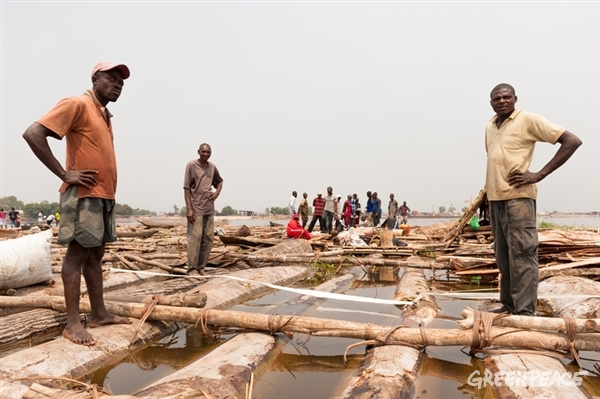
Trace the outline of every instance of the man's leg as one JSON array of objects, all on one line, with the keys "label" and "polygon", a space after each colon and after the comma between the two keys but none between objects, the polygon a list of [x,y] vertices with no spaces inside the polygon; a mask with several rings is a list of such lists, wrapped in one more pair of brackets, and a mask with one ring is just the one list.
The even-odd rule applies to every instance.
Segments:
[{"label": "man's leg", "polygon": [[492,234],[494,238],[494,244],[496,260],[498,266],[501,274],[501,278],[500,285],[501,285],[500,300],[503,306],[512,313],[514,312],[514,305],[511,293],[511,270],[509,258],[509,249],[506,236],[506,231],[508,227],[508,219],[506,213],[506,201],[490,201]]},{"label": "man's leg", "polygon": [[509,249],[509,258],[511,273],[511,294],[514,305],[514,313],[521,315],[535,315],[539,274],[538,257],[538,238],[536,222],[536,209],[535,201],[531,199],[515,199],[507,201],[507,207],[508,227],[506,236]]},{"label": "man's leg", "polygon": [[106,309],[103,296],[103,283],[101,261],[104,254],[105,246],[103,243],[101,246],[88,249],[88,255],[83,265],[83,274],[89,296],[91,307],[91,311],[89,327],[92,328],[113,324],[131,324],[131,320],[125,317],[117,316],[110,314]]},{"label": "man's leg", "polygon": [[202,219],[202,230],[199,262],[198,267],[199,271],[203,272],[208,262],[213,243],[214,237],[214,215],[205,215],[201,217]]},{"label": "man's leg", "polygon": [[80,319],[79,304],[80,294],[81,272],[82,266],[89,255],[89,251],[85,248],[75,241],[69,243],[62,267],[61,273],[64,289],[64,293],[67,317],[66,326],[62,334],[64,337],[77,344],[89,346],[95,344],[93,337],[85,329],[81,323]]},{"label": "man's leg", "polygon": [[318,217],[319,216],[314,215],[313,216],[309,225],[308,230],[310,232],[314,231],[313,230]]},{"label": "man's leg", "polygon": [[202,216],[196,216],[196,219],[194,223],[187,222],[187,247],[188,269],[188,273],[193,270],[198,268],[200,257],[201,244],[202,236]]}]

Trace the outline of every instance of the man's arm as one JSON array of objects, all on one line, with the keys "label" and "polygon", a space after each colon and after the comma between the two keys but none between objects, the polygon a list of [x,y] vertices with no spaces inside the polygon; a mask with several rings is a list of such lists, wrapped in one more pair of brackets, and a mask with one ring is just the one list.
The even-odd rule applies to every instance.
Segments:
[{"label": "man's arm", "polygon": [[570,158],[582,143],[582,141],[575,135],[565,130],[557,140],[561,145],[554,156],[540,171],[536,173],[528,171],[522,172],[516,171],[510,174],[508,178],[508,183],[512,186],[519,187],[523,185],[536,183],[542,180],[561,166]]},{"label": "man's arm", "polygon": [[223,183],[223,181],[221,181],[217,184],[216,191],[211,194],[211,196],[210,200],[214,202],[218,197],[219,196],[222,189]]},{"label": "man's arm", "polygon": [[82,185],[89,189],[92,186],[97,184],[96,177],[97,171],[93,170],[88,170],[78,171],[72,170],[67,172],[53,154],[48,143],[47,137],[52,137],[60,140],[60,136],[35,121],[24,133],[23,137],[39,160],[53,173],[66,183],[70,185]]},{"label": "man's arm", "polygon": [[184,188],[184,198],[186,206],[186,216],[187,220],[191,223],[194,223],[196,219],[195,219],[193,210],[191,204],[191,190],[187,188]]}]

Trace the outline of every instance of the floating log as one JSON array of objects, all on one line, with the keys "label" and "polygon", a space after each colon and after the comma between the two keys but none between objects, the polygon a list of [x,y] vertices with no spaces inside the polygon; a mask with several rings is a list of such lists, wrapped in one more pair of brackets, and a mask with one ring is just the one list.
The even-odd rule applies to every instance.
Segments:
[{"label": "floating log", "polygon": [[[370,399],[374,397],[381,399],[393,399],[404,396],[410,392],[416,378],[417,367],[421,351],[413,347],[405,346],[393,346],[387,345],[369,349],[364,363],[360,368],[359,374],[354,377],[341,397],[345,399]],[[423,327],[434,319],[438,310],[434,296],[429,295],[430,288],[424,275],[421,270],[406,270],[402,276],[395,292],[395,299],[400,300],[421,297],[420,301],[411,306],[404,307],[402,318],[396,325],[401,324],[411,327]]]},{"label": "floating log", "polygon": [[0,228],[0,238],[16,238],[19,234],[18,230],[10,229],[4,229]]},{"label": "floating log", "polygon": [[187,367],[181,369],[135,393],[136,398],[164,398],[175,392],[182,398],[229,398],[240,397],[239,393],[243,391],[246,383],[251,380],[251,374],[262,368],[261,361],[270,355],[275,346],[275,338],[266,334],[250,333],[238,335]]},{"label": "floating log", "polygon": [[111,254],[113,258],[120,262],[128,268],[128,269],[133,270],[137,270],[137,271],[141,270],[138,266],[131,262],[126,259],[122,256],[114,252],[111,253]]},{"label": "floating log", "polygon": [[164,263],[152,260],[148,260],[143,257],[130,254],[124,254],[123,257],[148,265],[157,267],[170,273],[181,274],[185,274],[188,270],[185,268],[179,268],[171,266],[165,265]]},{"label": "floating log", "polygon": [[174,227],[187,226],[187,219],[161,220],[157,220],[150,218],[144,218],[136,220],[145,226],[153,228],[170,228]]},{"label": "floating log", "polygon": [[[561,318],[535,317],[510,315],[512,316],[508,316],[498,317],[493,320],[493,326],[509,327],[542,331],[567,331],[565,320]],[[573,329],[577,332],[596,333],[600,333],[600,319],[574,319]],[[474,311],[470,308],[465,308],[460,314],[465,318],[456,322],[462,327],[467,329],[472,328],[474,317]]]},{"label": "floating log", "polygon": [[329,256],[325,257],[313,255],[314,256],[288,255],[262,255],[264,256],[249,254],[228,254],[227,256],[233,259],[254,262],[262,262],[270,264],[276,263],[283,264],[306,264],[314,260],[330,264],[368,266],[382,266],[409,267],[429,269],[448,269],[448,266],[439,264],[434,261],[414,261],[390,259],[372,258],[373,257],[362,258],[351,256]]},{"label": "floating log", "polygon": [[120,238],[126,238],[124,237],[133,238],[144,238],[149,237],[157,233],[159,231],[155,229],[151,229],[149,230],[127,231],[120,231],[117,233],[117,237]]},{"label": "floating log", "polygon": [[[330,336],[372,340],[388,336],[388,344],[406,344],[428,346],[470,346],[473,342],[473,333],[469,330],[403,328],[397,330],[392,327],[338,320],[280,315],[267,315],[241,312],[205,309],[179,308],[158,305],[148,318],[150,320],[183,322],[192,324],[203,320],[210,325],[253,329],[259,331],[303,333],[315,336]],[[507,328],[493,327],[490,333],[489,345],[498,346],[509,346],[521,348],[530,348],[564,350],[571,348],[567,334],[561,333],[530,331]],[[25,307],[48,308],[65,311],[64,299],[60,297],[31,297],[24,301],[14,297],[0,296],[0,307]],[[107,308],[112,314],[130,317],[141,318],[146,305],[127,303],[107,302]],[[596,333],[581,333],[576,336],[574,343],[575,349],[596,351],[600,350],[600,341]],[[80,305],[83,312],[90,312],[89,302],[83,300]]]},{"label": "floating log", "polygon": [[191,293],[181,293],[170,295],[154,295],[140,296],[118,295],[104,295],[104,299],[109,301],[126,302],[149,303],[156,301],[158,305],[188,307],[201,308],[205,306],[207,301],[207,295],[201,292]]},{"label": "floating log", "polygon": [[[564,317],[566,316],[574,318],[600,318],[600,287],[600,283],[583,277],[552,277],[539,283],[538,290],[538,296],[549,295],[565,295],[565,298],[559,298],[545,299],[544,301],[554,312],[557,316]],[[573,293],[595,296],[585,300],[570,298],[569,295]]]}]

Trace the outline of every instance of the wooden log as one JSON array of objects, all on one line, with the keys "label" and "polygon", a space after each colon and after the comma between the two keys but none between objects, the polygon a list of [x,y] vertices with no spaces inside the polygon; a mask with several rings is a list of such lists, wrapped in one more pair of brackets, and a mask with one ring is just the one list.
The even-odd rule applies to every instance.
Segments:
[{"label": "wooden log", "polygon": [[0,238],[16,238],[19,234],[18,230],[12,229],[0,229]]},{"label": "wooden log", "polygon": [[125,257],[114,252],[111,253],[111,254],[113,258],[120,262],[128,268],[128,269],[132,270],[136,270],[138,271],[142,269],[138,267],[138,266],[126,259],[125,258]]},{"label": "wooden log", "polygon": [[600,257],[595,257],[588,259],[584,260],[565,264],[540,268],[540,271],[544,271],[546,273],[553,271],[557,271],[572,268],[584,266],[600,264]]},{"label": "wooden log", "polygon": [[119,231],[117,232],[117,236],[119,239],[124,238],[144,238],[149,237],[157,233],[159,231],[155,229],[149,229],[149,230],[127,231]]},{"label": "wooden log", "polygon": [[139,296],[117,295],[104,295],[105,300],[121,302],[151,303],[152,301],[156,300],[159,305],[188,307],[201,308],[205,306],[207,301],[207,294],[198,292],[196,293],[182,293],[171,295],[155,295]]},{"label": "wooden log", "polygon": [[[256,340],[257,334],[241,334],[237,336],[239,340],[244,339],[246,343],[241,347],[237,347],[234,341],[226,343],[220,347],[218,351],[213,351],[198,361],[180,370],[177,375],[166,376],[141,392],[146,395],[151,393],[153,397],[162,397],[164,392],[187,390],[188,386],[182,387],[180,381],[186,379],[190,376],[217,376],[221,369],[230,368],[232,362],[240,363],[245,357],[251,346],[255,347],[256,352],[253,371],[257,378],[264,370],[268,369],[270,364],[278,360],[283,349],[290,340],[289,336],[283,335],[277,339],[273,348],[263,348],[257,351],[256,345],[265,340],[264,334]],[[324,299],[304,295],[300,295],[274,308],[271,312],[280,313],[306,314],[322,303]],[[212,378],[203,380],[203,387],[209,392],[214,393],[216,397],[233,397],[226,396],[223,387],[227,387],[230,393],[238,389],[241,382],[245,382],[246,374],[243,378],[222,378],[218,380]],[[350,274],[343,274],[318,286],[316,290],[331,292],[344,292],[358,276]],[[204,369],[210,364],[210,371],[206,373],[199,371]],[[187,331],[193,334],[196,327],[190,326]],[[241,367],[247,370],[248,366],[242,362]],[[255,366],[262,360],[261,366]]]},{"label": "wooden log", "polygon": [[145,226],[153,228],[166,228],[186,226],[187,224],[187,219],[167,220],[157,220],[150,218],[144,218],[136,220]]},{"label": "wooden log", "polygon": [[[560,360],[546,356],[534,354],[523,355],[519,354],[502,354],[485,357],[484,361],[487,369],[495,373],[501,372],[506,373],[521,373],[533,371],[562,374],[568,371]],[[524,386],[524,384],[504,384],[496,388],[498,397],[538,398],[559,399],[565,398],[576,399],[583,399],[587,397],[577,387],[560,384],[542,386],[538,385]],[[546,294],[567,293],[576,292],[585,294],[596,295],[600,294],[600,284],[589,280],[578,278],[553,278],[540,283],[538,287],[538,294],[542,295]],[[589,312],[590,308],[582,304],[590,300],[600,306],[600,298],[591,298],[586,301],[579,302],[570,307],[564,308],[562,313],[554,311],[562,316],[576,317],[575,326],[582,330],[586,326],[598,325],[598,320],[577,320],[577,318],[593,317],[600,318],[600,311],[594,316]],[[549,325],[563,319],[549,319],[544,328],[549,328]],[[533,326],[538,318],[528,317],[535,320],[523,321]],[[509,319],[522,322],[517,316],[513,316]],[[598,332],[592,334],[595,338],[600,343]],[[565,300],[557,300],[565,305]],[[567,330],[563,324],[560,328]],[[579,279],[580,281],[573,281],[570,279]],[[571,280],[567,283],[563,280]]]},{"label": "wooden log", "polygon": [[[565,298],[559,298],[545,299],[544,301],[554,312],[558,316],[562,317],[566,316],[574,318],[591,318],[600,319],[600,313],[600,283],[583,277],[552,277],[539,283],[538,292],[538,296],[551,295],[565,295]],[[594,296],[585,300],[577,299],[568,296],[572,293],[575,293]]]},{"label": "wooden log", "polygon": [[[27,339],[31,339],[51,331],[56,331],[61,328],[66,324],[66,314],[57,312],[49,309],[33,309],[26,311],[4,316],[0,318],[0,346],[3,346],[16,343]],[[81,315],[80,319],[83,323],[86,319],[85,315]]]},{"label": "wooden log", "polygon": [[550,277],[559,276],[565,277],[570,276],[577,276],[581,277],[588,276],[600,276],[600,268],[582,268],[578,269],[567,269],[555,271],[547,271],[541,268],[539,274],[539,279],[542,280]]},{"label": "wooden log", "polygon": [[[541,331],[562,331],[566,333],[567,329],[564,318],[534,317],[512,315],[513,316],[509,316],[494,318],[493,325],[497,326],[536,330]],[[600,333],[600,319],[575,319],[574,327],[576,332],[596,333]],[[463,328],[468,329],[472,327],[474,318],[474,311],[470,308],[465,308],[460,314],[465,318],[456,322]]]},{"label": "wooden log", "polygon": [[242,397],[238,394],[243,390],[246,383],[250,380],[251,374],[262,374],[262,360],[270,355],[275,346],[275,338],[266,334],[248,333],[236,336],[187,367],[183,368],[135,393],[137,398],[164,398],[175,392],[182,397],[227,398]]},{"label": "wooden log", "polygon": [[[377,347],[368,350],[365,362],[361,367],[358,375],[354,377],[341,397],[351,399],[369,399],[375,397],[382,399],[394,399],[410,393],[417,374],[417,367],[421,351],[415,348],[406,346],[387,346]],[[438,308],[434,297],[428,294],[430,290],[424,274],[419,270],[405,270],[395,292],[395,299],[404,299],[422,297],[422,300],[411,306],[404,307],[402,320],[395,324],[401,323],[410,327],[423,327],[435,318]]]},{"label": "wooden log", "polygon": [[157,267],[170,273],[179,274],[185,274],[187,271],[187,269],[170,266],[164,264],[160,262],[152,260],[148,260],[142,257],[131,254],[124,254],[123,257],[132,260],[148,265]]},{"label": "wooden log", "polygon": [[430,294],[430,289],[426,278],[421,270],[414,270],[408,269],[405,270],[397,287],[394,296],[394,300],[405,300],[410,301],[419,298],[418,302],[413,305],[405,306],[403,314],[403,323],[411,327],[425,326],[431,322],[436,316],[438,312],[438,308],[436,300],[434,296]]},{"label": "wooden log", "polygon": [[434,261],[407,261],[392,259],[382,259],[369,257],[365,258],[342,256],[330,257],[316,257],[314,254],[312,260],[310,256],[284,255],[263,256],[250,254],[227,254],[231,259],[255,262],[262,262],[271,264],[275,263],[280,264],[295,264],[299,263],[304,264],[317,259],[322,262],[333,264],[342,264],[366,266],[384,266],[407,267],[430,269],[449,269],[448,265],[443,265],[439,264]]},{"label": "wooden log", "polygon": [[[474,340],[471,330],[430,329],[408,328],[397,329],[365,323],[307,317],[301,317],[281,315],[268,315],[207,309],[178,308],[158,305],[147,320],[176,321],[193,324],[204,318],[211,325],[253,329],[259,331],[274,331],[303,333],[315,336],[329,336],[373,340],[389,334],[389,343],[431,346],[470,346]],[[500,327],[495,327],[491,329],[489,345],[498,346],[510,346],[520,348],[531,348],[565,350],[571,348],[566,333],[529,331]],[[65,307],[63,297],[36,297],[20,298],[0,296],[0,307],[24,307],[47,308],[64,311]],[[141,318],[145,305],[129,303],[106,302],[107,308],[112,314],[130,317]],[[600,341],[596,333],[582,333],[577,335],[574,343],[575,349],[596,351],[600,350]],[[80,305],[81,311],[90,312],[89,302],[82,300]]]}]

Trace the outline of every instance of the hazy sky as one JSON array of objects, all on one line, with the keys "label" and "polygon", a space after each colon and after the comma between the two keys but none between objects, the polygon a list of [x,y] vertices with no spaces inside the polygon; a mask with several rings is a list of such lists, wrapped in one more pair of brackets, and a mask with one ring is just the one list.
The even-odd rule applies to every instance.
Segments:
[{"label": "hazy sky", "polygon": [[[364,205],[366,190],[377,191],[386,204],[390,192],[413,209],[425,212],[452,204],[459,209],[484,186],[485,171],[484,126],[493,115],[488,96],[494,85],[506,81],[516,87],[519,108],[540,114],[582,138],[583,144],[570,161],[539,184],[538,211],[600,211],[600,3],[370,2],[159,2],[2,2],[1,55],[1,196],[13,195],[26,202],[57,201],[60,181],[37,160],[21,136],[25,129],[64,97],[80,94],[91,87],[90,72],[98,61],[126,63],[132,72],[118,101],[111,104],[119,175],[117,202],[154,211],[173,211],[173,205],[183,206],[183,176],[186,163],[196,157],[199,144],[206,141],[213,147],[212,159],[224,177],[224,188],[215,206],[262,212],[268,206],[286,206],[292,190],[308,193],[311,199],[330,184],[338,194],[358,193]],[[531,170],[538,171],[559,147],[538,143]],[[64,142],[51,139],[51,146],[58,159],[64,162]]]}]

